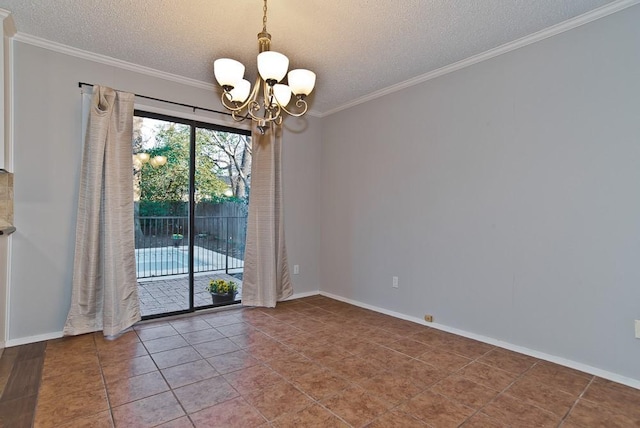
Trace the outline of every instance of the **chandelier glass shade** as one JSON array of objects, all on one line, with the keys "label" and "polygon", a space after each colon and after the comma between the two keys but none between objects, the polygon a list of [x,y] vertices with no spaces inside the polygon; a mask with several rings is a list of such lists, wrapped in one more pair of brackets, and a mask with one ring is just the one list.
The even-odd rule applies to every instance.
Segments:
[{"label": "chandelier glass shade", "polygon": [[[250,118],[257,122],[259,130],[263,133],[269,123],[281,124],[283,119],[283,112],[296,117],[301,116],[307,112],[308,106],[305,99],[312,91],[315,85],[316,75],[311,71],[304,69],[297,69],[287,72],[289,67],[289,59],[283,54],[270,50],[271,35],[266,31],[267,11],[267,0],[264,0],[263,15],[263,31],[258,34],[259,52],[257,59],[258,74],[253,88],[248,80],[244,79],[245,68],[243,64],[235,60],[227,58],[221,58],[214,61],[214,74],[217,81],[223,90],[221,102],[231,113],[234,120],[241,121]],[[295,96],[295,108],[287,106]],[[286,77],[287,84],[281,83]]]}]

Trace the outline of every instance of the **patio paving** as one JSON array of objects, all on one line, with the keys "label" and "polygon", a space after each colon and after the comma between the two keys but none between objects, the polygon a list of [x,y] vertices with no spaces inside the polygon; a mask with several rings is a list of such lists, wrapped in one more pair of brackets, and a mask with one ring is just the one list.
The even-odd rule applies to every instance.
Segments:
[{"label": "patio paving", "polygon": [[[142,316],[156,315],[159,314],[187,310],[189,305],[189,288],[187,275],[174,275],[157,278],[151,278],[138,281],[138,292]],[[241,296],[242,281],[231,275],[223,273],[208,273],[204,274],[197,274],[194,279],[194,304],[195,308],[213,305],[210,293],[206,289],[211,279],[222,279],[237,282],[239,290],[237,297]]]}]

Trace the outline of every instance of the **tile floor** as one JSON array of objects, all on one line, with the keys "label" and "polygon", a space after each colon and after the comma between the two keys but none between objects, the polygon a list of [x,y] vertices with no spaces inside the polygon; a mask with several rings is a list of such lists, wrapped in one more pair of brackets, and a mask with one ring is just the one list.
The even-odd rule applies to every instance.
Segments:
[{"label": "tile floor", "polygon": [[640,391],[564,367],[319,296],[280,303],[276,309],[237,309],[141,324],[111,342],[96,334],[48,341],[44,353],[34,424],[36,428],[55,427],[378,427],[640,427]]}]

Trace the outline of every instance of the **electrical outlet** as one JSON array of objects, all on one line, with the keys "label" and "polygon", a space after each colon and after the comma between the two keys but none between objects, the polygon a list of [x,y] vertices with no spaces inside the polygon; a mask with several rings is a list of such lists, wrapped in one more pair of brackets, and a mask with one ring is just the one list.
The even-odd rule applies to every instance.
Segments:
[{"label": "electrical outlet", "polygon": [[640,339],[640,320],[635,320],[635,337],[639,339]]},{"label": "electrical outlet", "polygon": [[297,264],[293,266],[293,274],[296,275],[300,273],[299,264],[298,266]]},{"label": "electrical outlet", "polygon": [[397,276],[393,276],[392,279],[392,286],[393,288],[397,288],[399,287],[398,278]]},{"label": "electrical outlet", "polygon": [[433,316],[429,314],[426,314],[424,317],[425,321],[429,322],[433,322]]}]

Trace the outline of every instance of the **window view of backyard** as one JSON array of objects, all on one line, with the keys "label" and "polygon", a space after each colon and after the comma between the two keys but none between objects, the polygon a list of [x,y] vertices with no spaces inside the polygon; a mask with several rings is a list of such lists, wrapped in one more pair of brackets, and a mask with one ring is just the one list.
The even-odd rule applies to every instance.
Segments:
[{"label": "window view of backyard", "polygon": [[251,166],[251,139],[248,133],[137,111],[134,120],[133,165],[135,224],[135,249],[138,286],[142,315],[146,317],[213,306],[213,298],[207,287],[212,280],[233,281],[238,287],[237,301],[241,292]]}]

